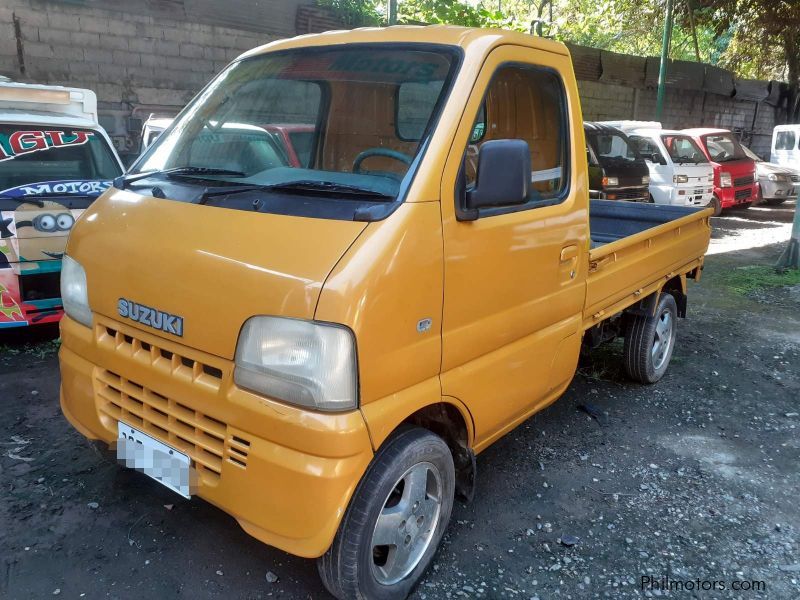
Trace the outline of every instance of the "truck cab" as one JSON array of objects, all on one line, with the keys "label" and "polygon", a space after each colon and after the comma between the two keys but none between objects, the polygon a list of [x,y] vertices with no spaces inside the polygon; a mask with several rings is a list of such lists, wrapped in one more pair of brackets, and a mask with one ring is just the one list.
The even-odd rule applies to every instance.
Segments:
[{"label": "truck cab", "polygon": [[624,132],[614,127],[600,123],[585,122],[584,126],[587,148],[587,158],[589,167],[590,198],[644,202],[649,201],[649,191],[650,177],[647,165],[635,146]]},{"label": "truck cab", "polygon": [[625,131],[649,167],[650,181],[649,186],[651,201],[657,204],[684,206],[706,206],[711,202],[713,194],[713,169],[703,153],[692,138],[677,130],[663,129],[659,122],[629,121],[604,122]]},{"label": "truck cab", "polygon": [[0,295],[1,299],[0,328],[14,328],[57,321],[63,313],[59,289],[61,260],[70,230],[82,213],[124,170],[107,134],[98,123],[95,94],[91,90],[2,82],[0,86]]},{"label": "truck cab", "polygon": [[719,215],[723,210],[731,208],[749,208],[759,197],[755,161],[746,154],[740,143],[730,130],[711,128],[690,128],[681,131],[694,140],[714,169],[714,190],[711,202],[715,215]]},{"label": "truck cab", "polygon": [[[476,455],[562,395],[574,375],[581,350],[624,336],[623,364],[631,379],[651,385],[665,375],[675,346],[678,319],[687,315],[688,282],[699,278],[710,235],[709,209],[589,199],[586,147],[578,90],[568,49],[560,43],[518,33],[435,26],[361,29],[277,41],[243,54],[205,87],[127,173],[113,184],[80,220],[69,240],[61,278],[67,317],[61,321],[61,406],[65,416],[83,436],[111,447],[119,460],[185,497],[199,496],[232,515],[252,537],[296,555],[315,559],[324,585],[336,598],[405,599],[430,565],[458,497],[468,499],[475,493]],[[312,130],[310,153],[300,166],[276,161],[263,142],[266,124],[303,124]]]},{"label": "truck cab", "polygon": [[771,144],[770,162],[774,164],[800,172],[800,124],[786,124],[774,126]]}]

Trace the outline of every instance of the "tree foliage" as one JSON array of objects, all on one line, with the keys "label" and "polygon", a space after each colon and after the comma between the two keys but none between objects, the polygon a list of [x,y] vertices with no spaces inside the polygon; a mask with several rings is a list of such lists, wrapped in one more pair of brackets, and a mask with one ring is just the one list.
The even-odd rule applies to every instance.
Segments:
[{"label": "tree foliage", "polygon": [[[665,15],[666,0],[398,0],[398,19],[400,23],[442,23],[478,27],[497,27],[537,33],[563,41],[640,56],[660,55]],[[696,61],[697,53],[692,33],[689,7],[692,6],[700,60],[730,69],[742,77],[764,79],[785,79],[800,86],[800,0],[673,0],[675,20],[670,57]],[[339,13],[348,26],[375,25],[385,21],[386,0],[317,0]]]}]

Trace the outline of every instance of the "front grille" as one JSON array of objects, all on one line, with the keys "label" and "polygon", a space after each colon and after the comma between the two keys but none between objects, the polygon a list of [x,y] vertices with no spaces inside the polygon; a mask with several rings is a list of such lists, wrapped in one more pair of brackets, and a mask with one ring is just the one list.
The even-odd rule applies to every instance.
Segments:
[{"label": "front grille", "polygon": [[147,363],[156,368],[169,371],[173,375],[184,379],[189,378],[193,381],[218,390],[221,384],[223,376],[223,371],[220,367],[201,362],[159,346],[155,343],[147,342],[136,334],[122,332],[113,321],[108,321],[98,317],[95,334],[98,346],[124,354]]},{"label": "front grille", "polygon": [[753,175],[746,176],[734,179],[734,186],[737,187],[751,184],[755,181]]},{"label": "front grille", "polygon": [[185,404],[176,401],[108,370],[98,369],[95,376],[98,407],[101,413],[116,421],[121,421],[137,428],[188,455],[202,479],[209,483],[217,483],[221,474],[223,461],[246,468],[250,442],[236,435],[229,435],[227,424],[202,413]]},{"label": "front grille", "polygon": [[615,191],[609,190],[606,195],[615,195],[617,200],[634,200],[641,201],[647,198],[647,194],[645,190],[637,189],[639,190],[625,190]]},{"label": "front grille", "polygon": [[798,174],[792,174],[791,176],[791,180],[794,182],[800,182],[800,175]]},{"label": "front grille", "polygon": [[48,299],[56,299],[60,298],[60,271],[53,272],[30,274],[24,274],[19,278],[20,288],[20,294],[23,300],[27,302]]},{"label": "front grille", "polygon": [[735,191],[735,199],[738,200],[742,200],[750,197],[751,195],[751,189],[747,188],[748,189],[744,189]]}]

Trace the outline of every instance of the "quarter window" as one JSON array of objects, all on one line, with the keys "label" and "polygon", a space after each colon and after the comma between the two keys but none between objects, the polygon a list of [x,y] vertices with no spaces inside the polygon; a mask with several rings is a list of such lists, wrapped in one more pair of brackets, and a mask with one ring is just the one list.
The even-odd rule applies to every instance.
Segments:
[{"label": "quarter window", "polygon": [[776,133],[775,150],[790,150],[794,149],[795,145],[795,135],[793,131],[780,131]]},{"label": "quarter window", "polygon": [[519,139],[527,142],[531,156],[531,194],[529,198],[530,208],[544,201],[548,204],[562,197],[566,189],[568,172],[566,155],[569,146],[567,128],[566,98],[561,80],[553,71],[544,68],[515,64],[501,67],[495,74],[473,125],[469,142],[465,152],[464,171],[468,185],[474,185],[480,148],[486,141],[502,139]]}]

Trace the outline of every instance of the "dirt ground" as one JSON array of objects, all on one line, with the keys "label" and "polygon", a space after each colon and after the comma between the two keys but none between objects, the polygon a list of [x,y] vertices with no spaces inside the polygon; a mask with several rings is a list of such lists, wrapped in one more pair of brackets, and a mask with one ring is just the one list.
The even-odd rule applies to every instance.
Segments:
[{"label": "dirt ground", "polygon": [[[665,596],[675,598],[800,598],[800,368],[800,278],[776,279],[770,270],[788,236],[792,206],[731,213],[718,219],[702,283],[690,285],[689,318],[679,324],[677,349],[666,377],[654,387],[628,383],[619,370],[619,341],[583,360],[578,374],[565,396],[478,457],[478,492],[470,506],[456,504],[450,528],[433,566],[414,594],[415,599],[458,598],[624,598]],[[0,338],[0,597],[17,599],[59,596],[74,598],[325,598],[313,561],[299,559],[260,544],[242,531],[233,519],[199,499],[185,501],[140,474],[110,465],[60,416],[56,343],[43,341],[52,331],[41,333],[38,341]],[[670,592],[641,587],[642,576],[702,585],[719,581],[723,590]],[[732,591],[733,584],[756,590]]]}]

